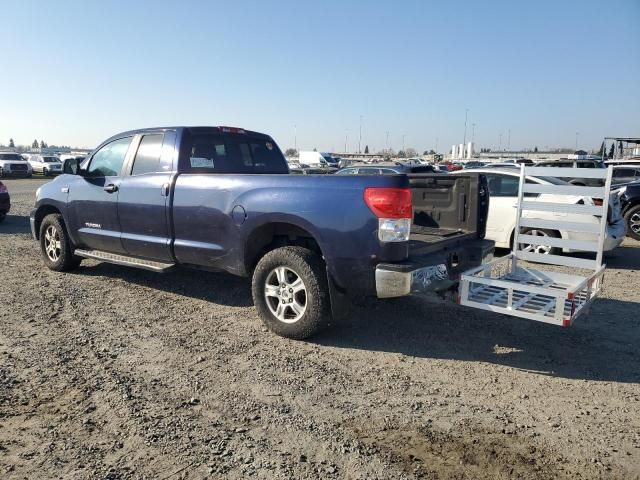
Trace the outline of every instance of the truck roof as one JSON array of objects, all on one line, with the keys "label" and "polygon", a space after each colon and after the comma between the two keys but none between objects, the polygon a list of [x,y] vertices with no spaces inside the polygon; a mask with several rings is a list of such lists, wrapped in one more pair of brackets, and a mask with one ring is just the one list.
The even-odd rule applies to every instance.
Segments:
[{"label": "truck roof", "polygon": [[107,143],[116,138],[128,135],[133,135],[148,132],[155,132],[169,130],[177,130],[184,129],[193,132],[204,132],[213,130],[217,130],[223,133],[230,133],[247,134],[253,136],[257,136],[267,138],[271,138],[267,135],[259,132],[247,130],[239,127],[219,126],[166,126],[162,127],[156,127],[136,129],[122,132],[113,135],[101,144]]}]

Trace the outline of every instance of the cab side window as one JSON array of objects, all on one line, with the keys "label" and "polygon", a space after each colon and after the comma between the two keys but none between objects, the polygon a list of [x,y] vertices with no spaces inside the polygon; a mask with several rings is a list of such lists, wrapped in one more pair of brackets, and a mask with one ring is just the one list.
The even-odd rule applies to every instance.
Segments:
[{"label": "cab side window", "polygon": [[114,141],[104,146],[97,152],[93,156],[89,164],[86,175],[92,177],[119,176],[129,147],[133,137],[126,137]]}]

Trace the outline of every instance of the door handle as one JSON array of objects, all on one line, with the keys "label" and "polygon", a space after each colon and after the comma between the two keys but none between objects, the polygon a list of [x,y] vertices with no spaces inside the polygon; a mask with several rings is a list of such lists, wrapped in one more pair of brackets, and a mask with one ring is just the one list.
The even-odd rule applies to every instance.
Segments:
[{"label": "door handle", "polygon": [[168,196],[169,192],[169,183],[166,183],[162,185],[161,190],[161,196]]},{"label": "door handle", "polygon": [[118,190],[118,186],[114,184],[109,184],[103,187],[104,191],[108,193],[113,193],[117,191]]}]

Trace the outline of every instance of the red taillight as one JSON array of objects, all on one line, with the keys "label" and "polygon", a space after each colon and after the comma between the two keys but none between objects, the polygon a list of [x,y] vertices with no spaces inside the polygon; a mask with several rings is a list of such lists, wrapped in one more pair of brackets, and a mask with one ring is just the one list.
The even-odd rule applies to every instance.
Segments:
[{"label": "red taillight", "polygon": [[7,193],[8,191],[6,186],[1,182],[0,183],[0,193]]},{"label": "red taillight", "polygon": [[378,218],[412,218],[411,190],[407,188],[379,188],[371,187],[364,190],[364,198],[367,205]]},{"label": "red taillight", "polygon": [[223,133],[235,133],[242,134],[246,133],[244,129],[235,127],[231,127],[222,126],[218,127]]}]

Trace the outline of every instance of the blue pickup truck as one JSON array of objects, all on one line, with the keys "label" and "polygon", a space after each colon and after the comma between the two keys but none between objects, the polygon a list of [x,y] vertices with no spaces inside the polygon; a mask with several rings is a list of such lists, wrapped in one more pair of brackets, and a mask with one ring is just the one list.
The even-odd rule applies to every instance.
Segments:
[{"label": "blue pickup truck", "polygon": [[230,127],[169,127],[124,132],[107,139],[82,161],[65,163],[65,173],[39,188],[30,218],[32,235],[40,244],[44,264],[54,271],[70,271],[86,258],[163,272],[178,266],[231,273],[251,278],[254,304],[267,327],[281,336],[299,339],[311,336],[328,323],[340,302],[353,296],[395,297],[454,288],[460,272],[483,262],[493,251],[493,243],[483,239],[489,203],[486,181],[482,175],[391,175],[385,176],[291,175],[281,150],[269,135]]}]

